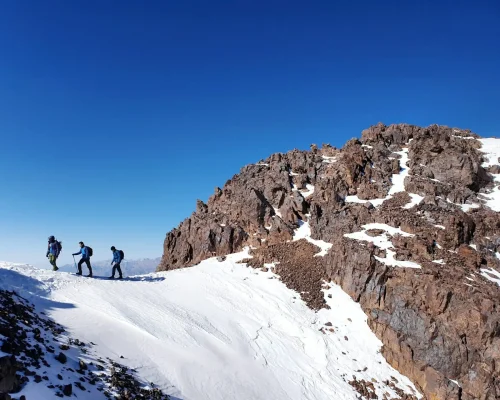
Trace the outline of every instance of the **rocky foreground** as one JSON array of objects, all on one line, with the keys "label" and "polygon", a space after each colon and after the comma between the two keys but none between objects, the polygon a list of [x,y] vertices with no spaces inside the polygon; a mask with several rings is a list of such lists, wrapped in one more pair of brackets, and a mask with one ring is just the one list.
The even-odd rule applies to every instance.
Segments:
[{"label": "rocky foreground", "polygon": [[[435,125],[424,128],[404,124],[387,126],[380,124],[363,131],[361,139],[351,139],[341,150],[325,144],[320,148],[312,144],[310,152],[295,150],[285,154],[276,154],[256,164],[245,167],[221,188],[217,188],[206,204],[198,200],[196,211],[167,235],[159,271],[188,267],[214,255],[221,256],[252,246],[251,266],[261,268],[266,263],[274,263],[276,272],[287,286],[298,291],[312,309],[326,307],[322,290],[324,280],[338,283],[365,310],[371,328],[384,343],[383,355],[396,368],[411,379],[428,399],[500,399],[500,315],[498,308],[500,289],[500,202],[499,196],[500,160],[489,152],[493,143],[467,131]],[[313,240],[293,240],[300,226],[310,229]],[[318,248],[317,241],[329,244],[327,252]]]},{"label": "rocky foreground", "polygon": [[99,393],[110,399],[130,400],[134,399],[155,400],[167,400],[171,397],[164,394],[158,389],[142,383],[137,379],[134,371],[109,358],[104,359],[96,355],[94,344],[82,342],[67,335],[64,328],[52,320],[42,311],[37,310],[34,305],[14,292],[0,289],[0,400],[31,400],[30,396],[16,395],[28,386],[32,386],[31,391],[38,394],[33,398],[78,397],[79,393],[93,393],[96,398]]}]

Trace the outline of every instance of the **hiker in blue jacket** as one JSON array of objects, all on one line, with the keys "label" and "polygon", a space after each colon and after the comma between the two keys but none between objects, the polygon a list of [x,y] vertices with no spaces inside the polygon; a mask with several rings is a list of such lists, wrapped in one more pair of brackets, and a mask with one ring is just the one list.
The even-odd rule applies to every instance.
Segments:
[{"label": "hiker in blue jacket", "polygon": [[49,261],[53,268],[53,271],[57,271],[59,269],[56,264],[56,261],[60,253],[61,249],[61,247],[60,242],[57,241],[54,236],[50,236],[48,239],[48,249],[46,255],[47,258],[49,258]]},{"label": "hiker in blue jacket", "polygon": [[114,279],[116,270],[117,270],[119,274],[119,278],[117,279],[123,279],[122,273],[121,266],[120,264],[123,258],[122,257],[122,253],[121,251],[116,249],[115,246],[111,246],[111,250],[113,253],[113,259],[111,263],[112,266],[113,264],[112,274],[109,279]]},{"label": "hiker in blue jacket", "polygon": [[79,242],[80,247],[80,251],[71,255],[75,256],[80,254],[82,255],[81,259],[78,264],[78,270],[77,275],[82,275],[82,266],[84,262],[87,266],[89,270],[89,275],[86,276],[88,277],[92,277],[92,268],[90,262],[90,257],[91,255],[88,247],[84,245],[84,243],[83,242]]}]

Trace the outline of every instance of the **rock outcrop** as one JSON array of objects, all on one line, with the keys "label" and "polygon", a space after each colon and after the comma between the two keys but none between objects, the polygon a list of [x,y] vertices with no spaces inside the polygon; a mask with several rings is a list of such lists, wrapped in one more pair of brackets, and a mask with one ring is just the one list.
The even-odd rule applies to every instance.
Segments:
[{"label": "rock outcrop", "polygon": [[[166,236],[160,270],[188,267],[212,256],[223,256],[251,245],[253,258],[247,261],[251,267],[262,268],[264,263],[275,262],[275,271],[288,286],[298,291],[311,308],[318,309],[325,306],[321,289],[325,281],[339,284],[366,312],[370,326],[384,344],[383,353],[393,366],[412,379],[428,399],[500,399],[500,313],[498,309],[500,290],[500,213],[492,211],[491,194],[497,184],[492,175],[500,173],[500,165],[486,166],[480,137],[468,131],[434,125],[426,128],[403,124],[387,126],[379,124],[362,132],[361,140],[352,139],[340,150],[325,144],[320,148],[312,144],[310,152],[295,150],[285,154],[276,154],[254,165],[247,165],[222,188],[217,188],[206,204],[199,201],[195,212]],[[309,225],[312,238],[333,244],[325,256],[318,256],[318,248],[304,240],[290,241],[302,220]]]}]

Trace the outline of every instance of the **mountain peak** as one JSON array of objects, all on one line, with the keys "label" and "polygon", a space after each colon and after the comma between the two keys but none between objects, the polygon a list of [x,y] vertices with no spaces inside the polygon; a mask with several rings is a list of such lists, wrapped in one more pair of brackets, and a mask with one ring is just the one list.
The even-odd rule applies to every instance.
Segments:
[{"label": "mountain peak", "polygon": [[[500,314],[494,306],[498,298],[500,281],[500,139],[484,139],[469,130],[436,125],[422,127],[406,124],[385,125],[380,123],[363,131],[360,139],[351,139],[340,150],[325,144],[320,148],[313,144],[309,151],[293,150],[287,153],[277,153],[257,163],[245,166],[221,188],[217,188],[207,203],[199,201],[194,213],[166,236],[160,271],[188,267],[210,257],[228,255],[250,245],[252,258],[246,261],[256,269],[273,264],[273,269],[288,287],[298,291],[312,309],[328,307],[321,293],[323,280],[337,283],[364,308],[370,326],[384,344],[384,354],[390,363],[412,379],[427,397],[444,399],[469,398],[493,399],[498,394],[500,357],[496,349],[496,327],[500,322]],[[307,229],[301,240],[295,240],[299,229]],[[465,321],[460,315],[479,316]],[[450,385],[450,381],[458,381],[460,385]]]}]

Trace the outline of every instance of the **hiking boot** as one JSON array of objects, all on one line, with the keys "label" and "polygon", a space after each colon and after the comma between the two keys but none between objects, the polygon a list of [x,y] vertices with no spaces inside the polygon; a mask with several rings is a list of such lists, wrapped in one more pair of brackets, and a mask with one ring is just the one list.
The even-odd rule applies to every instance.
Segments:
[{"label": "hiking boot", "polygon": [[93,275],[91,274],[89,274],[84,277],[93,277]]},{"label": "hiking boot", "polygon": [[82,274],[82,272],[78,272],[75,274],[81,276]]},{"label": "hiking boot", "polygon": [[111,276],[107,279],[115,279],[115,277],[113,276]]},{"label": "hiking boot", "polygon": [[119,278],[120,280],[123,279],[123,276],[119,276],[118,280]]},{"label": "hiking boot", "polygon": [[54,267],[53,270],[54,272],[59,270],[59,268],[58,267]]}]

